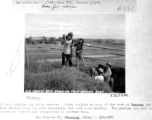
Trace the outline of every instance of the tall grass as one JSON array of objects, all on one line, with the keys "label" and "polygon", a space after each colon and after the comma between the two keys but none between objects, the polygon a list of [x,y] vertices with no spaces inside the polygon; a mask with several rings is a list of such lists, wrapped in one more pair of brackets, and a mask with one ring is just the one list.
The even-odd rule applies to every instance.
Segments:
[{"label": "tall grass", "polygon": [[[29,67],[25,66],[25,84],[24,91],[29,90],[70,90],[68,91],[74,90],[78,90],[83,91],[83,90],[96,92],[94,91],[98,90],[96,91],[103,91],[107,93],[110,92],[109,89],[109,85],[104,82],[95,80],[94,78],[90,77],[90,69],[96,66],[92,66],[80,67],[79,69],[73,68],[68,68],[62,69],[62,67],[61,62],[47,62],[47,61],[40,63],[42,62],[35,62],[41,58],[40,56],[30,56],[28,61],[29,63]],[[125,70],[123,67],[113,66],[112,69],[112,76],[114,79],[114,86],[113,88],[114,92],[125,93]]]},{"label": "tall grass", "polygon": [[28,66],[29,64],[28,68],[26,65],[25,67],[25,71],[27,71],[33,73],[39,73],[51,71],[51,70],[61,68],[61,62],[55,62],[53,63],[45,61],[46,62],[39,62],[36,60],[41,60],[42,57],[40,56],[29,56],[29,58],[28,63],[29,61]]},{"label": "tall grass", "polygon": [[52,91],[59,90],[66,90],[70,91],[73,90],[86,91],[90,91],[95,92],[96,90],[101,91],[106,93],[110,92],[109,89],[109,85],[104,82],[96,80],[85,73],[75,68],[64,68],[66,69],[61,68],[62,66],[60,62],[52,62],[54,63],[46,62],[40,63],[36,62],[37,58],[31,57],[31,58],[29,61],[29,68],[25,67],[25,84],[24,91],[29,90],[54,90]]},{"label": "tall grass", "polygon": [[56,69],[49,71],[51,72],[36,73],[32,73],[28,71],[25,72],[25,86],[24,90],[55,90],[66,90],[70,91],[72,90],[87,91],[91,91],[95,92],[96,90],[101,91],[108,93],[109,92],[109,88],[108,84],[105,83],[100,81],[95,80],[86,74],[80,71],[79,71],[75,68],[64,68],[66,69],[58,68],[60,69]]}]

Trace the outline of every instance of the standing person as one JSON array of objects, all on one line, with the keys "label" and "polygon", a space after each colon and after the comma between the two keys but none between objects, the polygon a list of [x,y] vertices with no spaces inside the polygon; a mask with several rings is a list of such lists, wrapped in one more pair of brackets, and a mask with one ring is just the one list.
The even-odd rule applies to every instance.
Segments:
[{"label": "standing person", "polygon": [[66,38],[66,34],[63,34],[61,41],[61,45],[63,45],[62,54],[62,67],[65,68],[66,58],[64,51],[65,51],[64,48],[65,50],[65,45],[66,43],[65,42]]},{"label": "standing person", "polygon": [[82,62],[83,66],[85,66],[85,62],[82,56],[83,46],[84,41],[81,37],[76,45],[75,43],[76,51],[76,63],[78,68],[80,64],[80,62]]},{"label": "standing person", "polygon": [[111,63],[106,63],[106,69],[103,75],[104,75],[105,82],[109,84],[109,82],[111,78],[112,73],[111,68]]},{"label": "standing person", "polygon": [[71,51],[72,40],[73,34],[74,33],[69,33],[67,36],[63,35],[63,43],[62,41],[63,46],[62,55],[62,65],[64,69],[67,64],[68,63],[71,68],[72,64]]},{"label": "standing person", "polygon": [[70,46],[70,54],[71,52],[70,60],[72,63],[73,53],[73,49],[74,43],[72,39],[72,42]]}]

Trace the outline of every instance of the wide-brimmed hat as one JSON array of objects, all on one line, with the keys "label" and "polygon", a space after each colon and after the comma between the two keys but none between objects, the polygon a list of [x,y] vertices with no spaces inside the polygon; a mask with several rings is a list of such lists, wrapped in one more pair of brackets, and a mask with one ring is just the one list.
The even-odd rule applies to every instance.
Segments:
[{"label": "wide-brimmed hat", "polygon": [[112,66],[111,63],[107,63],[105,64],[111,67]]},{"label": "wide-brimmed hat", "polygon": [[103,73],[104,72],[102,68],[100,68],[97,70],[101,73]]}]

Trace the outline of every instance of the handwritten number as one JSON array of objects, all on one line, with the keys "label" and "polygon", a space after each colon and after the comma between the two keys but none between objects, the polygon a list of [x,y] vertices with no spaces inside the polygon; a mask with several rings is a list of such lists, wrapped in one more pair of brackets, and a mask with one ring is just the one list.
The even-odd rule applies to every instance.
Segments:
[{"label": "handwritten number", "polygon": [[128,5],[124,6],[120,5],[117,10],[118,11],[123,11],[121,12],[126,11],[133,11],[134,10],[134,6],[130,7],[132,6]]},{"label": "handwritten number", "polygon": [[110,94],[110,97],[129,97],[129,95],[127,94]]}]

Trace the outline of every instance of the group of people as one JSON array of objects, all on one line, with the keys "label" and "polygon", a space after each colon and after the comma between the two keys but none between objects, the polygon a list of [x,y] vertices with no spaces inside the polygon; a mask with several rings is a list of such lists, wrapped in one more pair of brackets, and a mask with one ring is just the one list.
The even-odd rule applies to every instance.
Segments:
[{"label": "group of people", "polygon": [[[63,35],[61,43],[63,45],[62,56],[62,65],[64,69],[68,64],[71,68],[73,65],[72,61],[73,53],[73,47],[76,47],[75,53],[76,59],[76,63],[78,68],[81,62],[83,66],[85,66],[85,62],[83,58],[83,45],[84,41],[81,37],[78,41],[74,41],[73,38],[73,33],[71,32],[66,35],[64,33]],[[106,64],[105,68],[104,66],[100,64],[95,68],[90,69],[90,76],[95,77],[96,81],[97,80],[103,81],[109,84],[110,88],[113,86],[113,79],[111,77],[112,73],[111,68],[111,63],[106,63]]]},{"label": "group of people", "polygon": [[100,64],[95,68],[90,69],[90,76],[95,76],[95,80],[96,79],[107,82],[108,84],[109,82],[112,74],[111,67],[111,63],[106,63],[105,69],[104,66]]},{"label": "group of people", "polygon": [[75,53],[76,59],[76,63],[78,68],[81,62],[85,67],[85,62],[82,56],[83,46],[84,41],[81,37],[78,41],[74,41],[73,38],[73,33],[71,32],[66,35],[64,33],[63,35],[61,44],[63,45],[62,56],[62,65],[64,69],[68,64],[71,68],[73,66],[72,62],[73,52],[73,47],[76,47]]},{"label": "group of people", "polygon": [[105,68],[104,66],[100,64],[95,68],[90,69],[90,76],[94,76],[96,80],[98,80],[106,82],[108,85],[109,83],[110,89],[111,92],[113,89],[114,81],[112,77],[110,76],[112,76],[111,65],[112,67],[111,63],[106,63],[106,64]]}]

